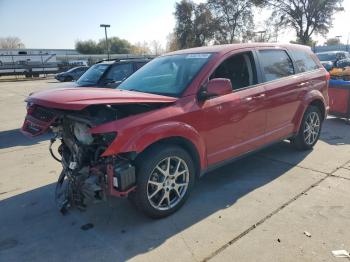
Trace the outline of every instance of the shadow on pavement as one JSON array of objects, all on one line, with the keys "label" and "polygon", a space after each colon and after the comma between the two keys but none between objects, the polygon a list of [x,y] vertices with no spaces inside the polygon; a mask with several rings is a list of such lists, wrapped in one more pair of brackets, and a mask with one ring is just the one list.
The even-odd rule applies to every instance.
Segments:
[{"label": "shadow on pavement", "polygon": [[19,146],[29,146],[37,144],[42,141],[47,140],[49,140],[51,136],[49,133],[33,138],[29,138],[24,135],[20,132],[20,129],[12,129],[14,130],[0,131],[0,149],[9,148]]},{"label": "shadow on pavement", "polygon": [[[135,257],[158,247],[174,236],[220,210],[225,209],[235,204],[240,198],[280,177],[288,171],[292,166],[274,162],[257,156],[251,156],[234,163],[227,165],[208,174],[198,181],[187,203],[175,214],[167,218],[159,220],[152,220],[139,213],[126,199],[112,199],[108,202],[92,206],[85,212],[72,211],[66,216],[61,216],[54,205],[53,197],[54,185],[49,185],[0,201],[0,256],[5,261],[64,261],[124,261]],[[95,227],[84,232],[80,227],[87,223],[92,223]],[[277,146],[283,151],[288,151],[289,146],[282,145]],[[301,158],[306,156],[301,154]]]},{"label": "shadow on pavement", "polygon": [[350,125],[346,123],[345,119],[335,118],[328,118],[324,123],[322,132],[320,137],[320,141],[321,140],[331,145],[341,145],[350,144]]}]

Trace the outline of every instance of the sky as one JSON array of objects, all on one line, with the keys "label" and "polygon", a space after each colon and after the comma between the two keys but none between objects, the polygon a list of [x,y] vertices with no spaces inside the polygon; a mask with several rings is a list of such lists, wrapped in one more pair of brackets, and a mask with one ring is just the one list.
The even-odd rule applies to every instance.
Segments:
[{"label": "sky", "polygon": [[[0,37],[13,36],[19,37],[27,48],[74,48],[76,40],[100,39],[104,37],[104,30],[98,26],[103,23],[112,25],[108,30],[108,36],[116,36],[126,39],[132,43],[157,40],[165,47],[167,35],[172,32],[175,25],[174,13],[175,5],[178,0],[63,0],[0,0]],[[346,43],[350,32],[349,24],[350,10],[350,0],[344,0],[343,4],[345,11],[335,15],[334,26],[327,36],[332,37],[342,34],[342,41]],[[280,31],[279,41],[286,42],[295,39],[295,34],[290,30]],[[255,10],[255,16],[259,22],[267,18],[269,13]],[[324,43],[324,38],[316,35],[319,44]],[[197,4],[206,0],[195,0]]]}]

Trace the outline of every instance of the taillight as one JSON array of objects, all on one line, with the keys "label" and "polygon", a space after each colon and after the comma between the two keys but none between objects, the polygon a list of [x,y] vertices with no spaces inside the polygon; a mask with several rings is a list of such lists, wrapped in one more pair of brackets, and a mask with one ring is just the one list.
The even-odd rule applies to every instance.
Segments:
[{"label": "taillight", "polygon": [[330,79],[330,73],[328,72],[326,72],[326,80],[329,81]]}]

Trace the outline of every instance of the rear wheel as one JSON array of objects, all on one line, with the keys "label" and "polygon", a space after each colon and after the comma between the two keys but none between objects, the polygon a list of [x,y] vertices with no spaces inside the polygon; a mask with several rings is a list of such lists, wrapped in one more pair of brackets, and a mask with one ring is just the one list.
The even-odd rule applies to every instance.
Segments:
[{"label": "rear wheel", "polygon": [[180,147],[169,145],[157,145],[146,152],[137,160],[137,188],[131,198],[138,208],[147,215],[153,218],[159,218],[167,216],[178,210],[184,203],[188,197],[194,183],[194,179],[195,171],[192,159],[188,153]]},{"label": "rear wheel", "polygon": [[306,111],[303,117],[301,125],[298,133],[295,137],[291,139],[291,143],[297,148],[301,150],[307,150],[312,149],[318,140],[320,136],[322,124],[322,116],[320,111],[317,107],[313,106],[309,106]]}]

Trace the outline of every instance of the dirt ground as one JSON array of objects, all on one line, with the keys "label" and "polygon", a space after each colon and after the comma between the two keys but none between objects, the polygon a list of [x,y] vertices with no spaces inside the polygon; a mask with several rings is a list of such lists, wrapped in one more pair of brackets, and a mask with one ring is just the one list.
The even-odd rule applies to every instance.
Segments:
[{"label": "dirt ground", "polygon": [[[337,261],[350,261],[350,259],[333,257],[331,251],[341,249],[350,250],[350,127],[343,120],[328,118],[325,123],[320,140],[313,151],[302,152],[296,151],[286,142],[282,142],[260,152],[209,173],[197,183],[191,197],[179,212],[165,219],[153,220],[141,215],[126,199],[113,199],[109,202],[92,206],[86,212],[74,211],[63,217],[56,208],[53,197],[54,185],[60,171],[60,165],[49,156],[47,136],[30,140],[19,132],[25,113],[25,97],[33,91],[69,85],[51,79],[32,81],[0,81],[0,261],[151,261]],[[94,226],[87,231],[80,228],[89,222]]]}]

